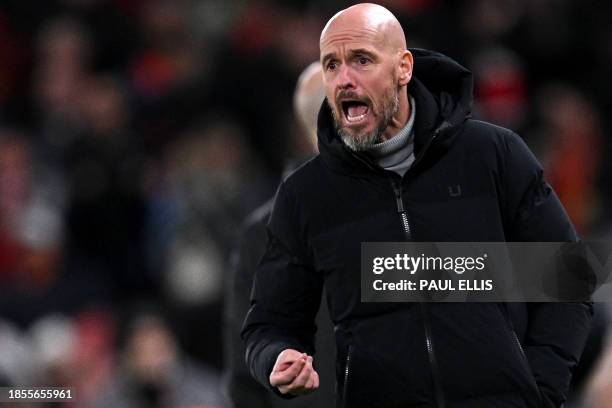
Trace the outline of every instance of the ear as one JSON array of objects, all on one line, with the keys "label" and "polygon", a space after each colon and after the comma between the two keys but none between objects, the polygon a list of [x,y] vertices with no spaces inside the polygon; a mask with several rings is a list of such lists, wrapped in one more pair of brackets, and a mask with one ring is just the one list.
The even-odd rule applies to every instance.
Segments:
[{"label": "ear", "polygon": [[404,51],[400,51],[399,68],[398,66],[399,72],[399,85],[402,86],[407,85],[410,81],[412,77],[413,65],[413,57],[410,51],[406,50],[402,50]]}]

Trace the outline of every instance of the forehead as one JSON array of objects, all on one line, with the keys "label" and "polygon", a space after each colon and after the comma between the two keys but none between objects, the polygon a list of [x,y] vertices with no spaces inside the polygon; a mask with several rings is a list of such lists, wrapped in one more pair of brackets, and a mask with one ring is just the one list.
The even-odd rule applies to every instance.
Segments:
[{"label": "forehead", "polygon": [[384,46],[385,41],[379,30],[367,27],[351,28],[339,28],[331,27],[321,35],[320,46],[321,56],[330,51],[338,47],[359,48],[366,48],[376,50],[381,50]]}]

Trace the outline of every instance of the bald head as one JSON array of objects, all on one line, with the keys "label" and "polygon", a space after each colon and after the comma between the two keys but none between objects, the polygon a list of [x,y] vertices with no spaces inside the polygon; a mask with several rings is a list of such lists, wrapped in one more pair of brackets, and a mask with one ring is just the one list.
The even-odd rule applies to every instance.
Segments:
[{"label": "bald head", "polygon": [[368,3],[361,3],[342,10],[332,17],[328,22],[321,33],[320,42],[321,48],[329,42],[345,34],[353,29],[362,29],[371,34],[373,39],[378,42],[383,46],[393,52],[400,50],[405,50],[407,46],[404,32],[397,18],[387,9],[379,5]]}]

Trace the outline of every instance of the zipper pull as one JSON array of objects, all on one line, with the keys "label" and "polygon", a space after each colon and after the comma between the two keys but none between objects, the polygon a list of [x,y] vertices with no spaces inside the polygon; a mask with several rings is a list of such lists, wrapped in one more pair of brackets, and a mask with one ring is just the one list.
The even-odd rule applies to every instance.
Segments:
[{"label": "zipper pull", "polygon": [[395,180],[391,180],[392,186],[395,193],[396,199],[397,209],[398,213],[402,213],[405,211],[403,202],[401,194],[401,184],[399,187],[397,181]]},{"label": "zipper pull", "polygon": [[403,213],[405,212],[403,204],[403,201],[400,194],[396,197],[397,209],[398,213]]}]

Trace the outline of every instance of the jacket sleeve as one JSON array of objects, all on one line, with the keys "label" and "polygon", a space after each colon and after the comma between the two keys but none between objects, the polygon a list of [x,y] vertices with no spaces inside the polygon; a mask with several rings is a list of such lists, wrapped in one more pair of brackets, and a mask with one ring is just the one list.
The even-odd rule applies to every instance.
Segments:
[{"label": "jacket sleeve", "polygon": [[315,317],[320,304],[323,280],[308,264],[300,226],[302,221],[294,198],[290,196],[284,183],[278,189],[268,228],[268,239],[266,251],[256,271],[250,309],[243,327],[242,336],[246,343],[246,362],[252,375],[263,385],[278,393],[269,383],[269,376],[279,353],[284,349],[291,348],[314,355]]},{"label": "jacket sleeve", "polygon": [[[560,407],[566,399],[570,383],[572,370],[577,364],[586,341],[592,316],[592,303],[528,303],[528,321],[524,344],[525,353],[540,390],[543,407]],[[573,242],[578,239],[575,231],[560,201],[550,186],[544,181],[542,168],[524,142],[517,135],[513,134],[506,139],[504,172],[508,241],[531,242]]]}]

